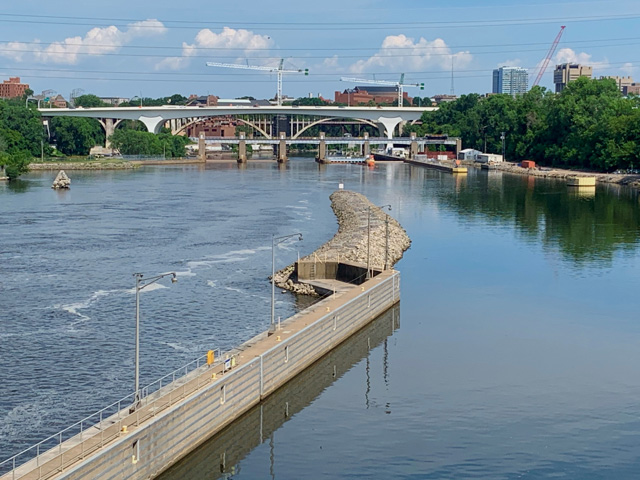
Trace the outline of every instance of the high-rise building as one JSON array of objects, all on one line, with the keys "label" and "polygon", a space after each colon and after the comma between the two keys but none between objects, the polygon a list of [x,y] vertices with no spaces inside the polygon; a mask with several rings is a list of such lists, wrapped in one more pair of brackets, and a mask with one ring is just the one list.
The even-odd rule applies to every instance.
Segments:
[{"label": "high-rise building", "polygon": [[508,94],[513,96],[526,93],[528,89],[528,73],[526,69],[519,67],[501,67],[493,71],[493,87],[492,92],[497,93]]},{"label": "high-rise building", "polygon": [[560,93],[565,88],[568,83],[575,80],[580,77],[584,77],[591,78],[593,73],[593,68],[590,66],[585,66],[577,64],[564,63],[566,64],[557,65],[554,71],[554,81],[556,93]]}]

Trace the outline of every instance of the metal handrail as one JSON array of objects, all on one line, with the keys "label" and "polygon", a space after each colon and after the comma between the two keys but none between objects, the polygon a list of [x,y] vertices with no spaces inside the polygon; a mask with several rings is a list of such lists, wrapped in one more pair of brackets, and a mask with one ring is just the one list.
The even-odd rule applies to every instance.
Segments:
[{"label": "metal handrail", "polygon": [[[97,425],[100,426],[104,420],[117,413],[119,420],[122,407],[135,403],[135,391],[119,400],[71,425],[5,460],[0,462],[0,475],[3,475],[2,471],[5,466],[11,463],[11,470],[7,470],[6,474],[14,470],[19,466],[33,459],[37,459],[48,450],[39,448],[52,440],[57,440],[53,446],[61,446],[65,438],[68,439],[78,434],[82,435],[84,431]],[[152,382],[141,389],[142,395],[140,400],[143,400],[152,394],[182,378],[206,364],[207,355],[205,354],[175,370]],[[17,462],[18,458],[35,449],[36,455],[22,462],[18,466]],[[215,362],[212,366],[216,366],[223,362],[221,360],[221,349],[214,349],[215,355],[219,360]],[[99,422],[89,422],[93,417],[99,417]],[[168,378],[172,378],[171,382],[163,384]],[[104,414],[115,408],[113,407],[118,407],[107,415]],[[70,430],[74,430],[73,434],[69,435]]]}]

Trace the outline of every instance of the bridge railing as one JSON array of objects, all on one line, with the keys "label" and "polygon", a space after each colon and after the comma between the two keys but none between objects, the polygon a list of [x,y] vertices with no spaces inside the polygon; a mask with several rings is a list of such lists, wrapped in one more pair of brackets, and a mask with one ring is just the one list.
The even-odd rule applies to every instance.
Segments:
[{"label": "bridge railing", "polygon": [[[126,407],[141,408],[151,399],[153,394],[163,389],[168,391],[180,387],[181,382],[186,376],[207,364],[208,355],[206,354],[196,359],[141,388],[140,393],[139,404],[136,404],[135,391],[104,408],[84,418],[70,426],[25,449],[12,457],[0,462],[0,476],[8,474],[6,478],[15,479],[21,478],[17,471],[20,466],[30,461],[35,461],[37,470],[41,471],[40,467],[48,460],[42,455],[56,448],[60,456],[61,468],[85,456],[88,452],[84,451],[84,437],[89,436],[88,431],[92,430],[90,436],[100,432],[100,440],[96,443],[96,447],[102,446],[115,435],[103,432],[109,432],[109,427],[117,424],[121,418],[126,416]],[[65,455],[63,461],[63,443],[77,436],[83,449],[73,454]],[[210,367],[215,367],[225,362],[220,349],[214,349],[214,356],[217,360]],[[37,478],[43,478],[40,474]]]}]

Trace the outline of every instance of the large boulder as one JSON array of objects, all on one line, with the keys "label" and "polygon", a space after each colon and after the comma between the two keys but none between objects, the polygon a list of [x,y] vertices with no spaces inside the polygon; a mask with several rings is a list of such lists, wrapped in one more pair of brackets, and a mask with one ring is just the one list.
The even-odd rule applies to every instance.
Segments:
[{"label": "large boulder", "polygon": [[69,189],[70,187],[70,183],[71,183],[70,179],[63,170],[60,170],[55,179],[52,186],[53,189]]}]

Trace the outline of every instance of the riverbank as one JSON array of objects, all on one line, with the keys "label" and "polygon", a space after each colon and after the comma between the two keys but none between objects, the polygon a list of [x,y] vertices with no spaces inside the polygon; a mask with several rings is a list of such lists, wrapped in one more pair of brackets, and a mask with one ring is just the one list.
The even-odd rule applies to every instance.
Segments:
[{"label": "riverbank", "polygon": [[[370,201],[362,194],[350,191],[339,190],[330,195],[331,205],[338,222],[338,231],[333,238],[324,244],[311,254],[300,259],[300,261],[335,261],[366,265],[368,257],[370,266],[383,270],[387,249],[386,236],[387,220],[389,230],[388,253],[389,267],[400,261],[405,251],[411,246],[411,241],[406,232],[396,220]],[[313,286],[298,282],[295,273],[295,265],[291,265],[275,273],[275,286],[302,294],[317,295]]]},{"label": "riverbank", "polygon": [[30,170],[46,171],[50,170],[54,171],[59,170],[129,170],[138,168],[140,165],[134,162],[114,161],[95,161],[77,162],[72,162],[31,163],[29,166]]},{"label": "riverbank", "polygon": [[[595,177],[597,183],[618,184],[640,189],[640,175],[636,174],[622,174],[602,173],[542,167],[532,168],[526,168],[520,167],[518,163],[505,162],[492,165],[492,167],[496,170],[523,175],[546,178],[565,179],[569,177],[576,176]],[[476,162],[463,162],[476,168],[480,168],[480,164]]]}]

